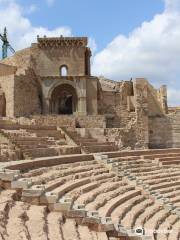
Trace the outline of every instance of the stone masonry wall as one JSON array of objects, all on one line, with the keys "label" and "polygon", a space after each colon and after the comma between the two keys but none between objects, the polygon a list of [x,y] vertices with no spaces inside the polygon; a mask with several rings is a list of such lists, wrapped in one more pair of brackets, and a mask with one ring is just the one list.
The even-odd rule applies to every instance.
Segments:
[{"label": "stone masonry wall", "polygon": [[[114,82],[114,89],[112,89],[108,91],[103,90],[104,88],[107,89],[107,88],[106,84],[104,87],[105,81],[104,79],[103,83],[101,80],[100,85],[101,83],[98,95],[98,113],[101,114],[106,115],[109,127],[125,127],[128,121],[129,122],[135,114],[131,114],[129,110],[128,103],[128,97],[132,96],[133,98],[133,86],[131,81],[123,81],[116,84],[115,83],[117,82]],[[111,83],[112,85],[112,80]]]},{"label": "stone masonry wall", "polygon": [[169,114],[162,117],[150,117],[149,120],[149,147],[152,148],[179,148],[180,146],[180,115],[179,113],[175,113],[173,114]]},{"label": "stone masonry wall", "polygon": [[92,116],[83,116],[65,115],[34,115],[27,118],[28,117],[22,117],[14,119],[14,121],[23,125],[28,125],[32,124],[52,126],[67,127],[71,127],[76,128],[74,127],[85,128],[105,128],[106,126],[106,124],[105,117],[100,115]]},{"label": "stone masonry wall", "polygon": [[2,90],[3,91],[5,95],[6,107],[6,116],[11,117],[15,116],[14,115],[14,75],[9,75],[7,76],[1,76],[0,79],[0,83]]},{"label": "stone masonry wall", "polygon": [[32,71],[26,71],[26,74],[24,75],[15,76],[14,93],[14,115],[18,117],[19,116],[28,116],[32,114],[41,114],[42,110],[41,98],[40,91],[36,77],[33,73]]}]

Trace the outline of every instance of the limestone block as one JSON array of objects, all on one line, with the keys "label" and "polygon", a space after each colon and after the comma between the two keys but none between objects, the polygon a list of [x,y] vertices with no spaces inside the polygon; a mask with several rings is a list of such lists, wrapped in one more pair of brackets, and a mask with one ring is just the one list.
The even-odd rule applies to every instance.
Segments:
[{"label": "limestone block", "polygon": [[18,179],[20,176],[20,171],[16,170],[9,170],[3,169],[5,170],[0,171],[0,179],[4,181],[12,181]]},{"label": "limestone block", "polygon": [[11,182],[11,188],[16,189],[27,189],[32,186],[32,180],[27,178],[22,178]]},{"label": "limestone block", "polygon": [[133,237],[133,239],[140,240],[142,236],[142,234],[137,234],[135,230],[129,229],[127,230],[127,234],[129,237]]},{"label": "limestone block", "polygon": [[87,216],[87,210],[85,209],[85,205],[83,204],[75,204],[74,206],[73,204],[72,211],[71,209],[68,213],[68,217],[72,217],[74,218],[78,217],[79,218],[83,218]]},{"label": "limestone block", "polygon": [[85,222],[92,224],[90,223],[95,224],[100,224],[101,222],[101,218],[99,216],[99,212],[97,211],[91,211],[87,212],[87,218],[86,216]]},{"label": "limestone block", "polygon": [[95,160],[104,161],[108,159],[108,155],[96,154],[94,154],[94,156]]},{"label": "limestone block", "polygon": [[144,240],[154,240],[154,237],[150,236],[141,236],[141,239]]},{"label": "limestone block", "polygon": [[179,209],[175,209],[171,211],[172,213],[178,215],[180,219],[180,210]]},{"label": "limestone block", "polygon": [[167,198],[162,198],[162,201],[165,203],[169,203],[169,199]]},{"label": "limestone block", "polygon": [[130,175],[130,171],[126,170],[124,170],[124,176],[129,176]]},{"label": "limestone block", "polygon": [[112,223],[112,219],[109,217],[104,217],[106,218],[101,218],[100,231],[105,231],[103,232],[112,231],[114,230],[114,224]]},{"label": "limestone block", "polygon": [[171,211],[175,209],[175,206],[171,203],[167,204],[165,204],[164,207],[166,210]]},{"label": "limestone block", "polygon": [[46,203],[51,204],[56,203],[58,199],[58,195],[52,192],[46,192],[45,194],[40,197],[40,203],[44,204],[48,204]]},{"label": "limestone block", "polygon": [[115,162],[111,159],[105,159],[106,164],[113,164]]},{"label": "limestone block", "polygon": [[143,189],[146,190],[150,190],[150,188],[149,184],[143,184]]},{"label": "limestone block", "polygon": [[73,200],[72,198],[68,198],[62,197],[64,198],[61,198],[58,202],[54,204],[54,211],[67,211],[71,210],[73,204]]},{"label": "limestone block", "polygon": [[138,179],[136,182],[138,186],[139,185],[143,184],[143,180]]},{"label": "limestone block", "polygon": [[22,193],[22,196],[25,197],[38,197],[42,196],[42,195],[45,191],[45,186],[43,185],[36,185],[32,186],[32,187],[28,189],[24,189]]},{"label": "limestone block", "polygon": [[117,235],[121,236],[127,236],[127,231],[126,230],[123,226],[119,224],[115,224],[114,226],[116,231],[120,233],[120,234]]}]

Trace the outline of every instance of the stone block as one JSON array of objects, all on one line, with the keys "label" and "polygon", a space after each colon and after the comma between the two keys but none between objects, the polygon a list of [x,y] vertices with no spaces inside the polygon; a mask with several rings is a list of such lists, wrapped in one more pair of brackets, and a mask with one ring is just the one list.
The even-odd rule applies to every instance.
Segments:
[{"label": "stone block", "polygon": [[45,186],[43,185],[36,185],[32,186],[32,187],[28,189],[24,189],[22,193],[22,196],[25,197],[32,197],[30,198],[35,197],[39,197],[43,195],[45,191]]},{"label": "stone block", "polygon": [[85,205],[83,204],[75,204],[77,205],[73,205],[72,209],[68,212],[68,217],[77,218],[83,218],[87,216],[87,210],[85,209]]},{"label": "stone block", "polygon": [[20,171],[16,170],[7,170],[5,169],[1,171],[0,174],[0,179],[4,181],[12,181],[18,179],[20,176]]},{"label": "stone block", "polygon": [[85,218],[85,222],[89,224],[100,224],[101,222],[101,218],[99,216],[99,212],[97,211],[88,211],[87,213],[87,217]]},{"label": "stone block", "polygon": [[22,178],[11,182],[11,188],[16,189],[27,189],[31,187],[32,185],[32,180],[27,178]]},{"label": "stone block", "polygon": [[102,161],[104,161],[108,159],[108,155],[104,155],[100,154],[96,153],[98,154],[94,154],[94,156],[95,160]]},{"label": "stone block", "polygon": [[115,224],[114,226],[116,231],[120,234],[117,235],[122,236],[127,236],[127,232],[125,228],[121,225],[119,224]]},{"label": "stone block", "polygon": [[104,217],[106,218],[101,218],[101,221],[99,230],[103,232],[113,231],[114,229],[115,228],[113,222],[112,224],[112,219],[109,217]]},{"label": "stone block", "polygon": [[152,236],[148,236],[144,235],[146,236],[141,236],[141,239],[144,240],[154,240],[154,237]]},{"label": "stone block", "polygon": [[68,198],[62,197],[64,198],[61,198],[58,202],[54,204],[54,211],[61,211],[59,212],[64,211],[68,211],[72,209],[73,201],[73,199],[72,198]]},{"label": "stone block", "polygon": [[167,204],[165,204],[164,207],[166,210],[171,211],[175,209],[175,206],[171,203]]},{"label": "stone block", "polygon": [[45,194],[40,197],[40,203],[45,204],[51,204],[56,203],[58,199],[58,195],[52,192],[45,192]]}]

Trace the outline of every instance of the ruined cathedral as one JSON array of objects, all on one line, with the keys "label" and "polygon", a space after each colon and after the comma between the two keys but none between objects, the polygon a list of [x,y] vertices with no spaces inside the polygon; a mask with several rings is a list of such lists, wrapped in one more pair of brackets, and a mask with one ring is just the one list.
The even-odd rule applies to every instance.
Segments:
[{"label": "ruined cathedral", "polygon": [[[157,90],[145,79],[141,78],[128,81],[115,81],[101,77],[91,76],[91,51],[88,45],[88,39],[85,37],[69,37],[49,38],[45,37],[41,38],[38,35],[37,43],[33,43],[30,47],[17,52],[12,56],[0,62],[0,115],[6,117],[31,117],[44,116],[58,119],[59,124],[63,124],[62,121],[66,122],[65,116],[75,122],[78,127],[86,127],[125,128],[134,124],[134,118],[138,127],[142,131],[137,131],[136,127],[133,141],[137,143],[138,147],[154,147],[173,146],[173,142],[170,142],[164,138],[164,133],[156,134],[161,137],[157,138],[154,129],[158,123],[162,127],[168,114],[166,85]],[[131,143],[127,143],[131,148]]]}]

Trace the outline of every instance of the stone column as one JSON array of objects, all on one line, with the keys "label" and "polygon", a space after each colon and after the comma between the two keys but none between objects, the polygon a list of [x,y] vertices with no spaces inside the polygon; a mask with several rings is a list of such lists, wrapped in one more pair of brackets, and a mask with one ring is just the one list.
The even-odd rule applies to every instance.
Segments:
[{"label": "stone column", "polygon": [[78,100],[78,109],[77,114],[80,115],[87,115],[87,110],[86,101],[86,97],[79,97]]},{"label": "stone column", "polygon": [[47,114],[46,115],[50,114],[50,99],[49,98],[45,98],[43,101],[43,114]]},{"label": "stone column", "polygon": [[86,89],[86,79],[78,79],[76,82],[76,86],[78,97],[78,105],[76,114],[79,115],[87,115],[87,104]]}]

